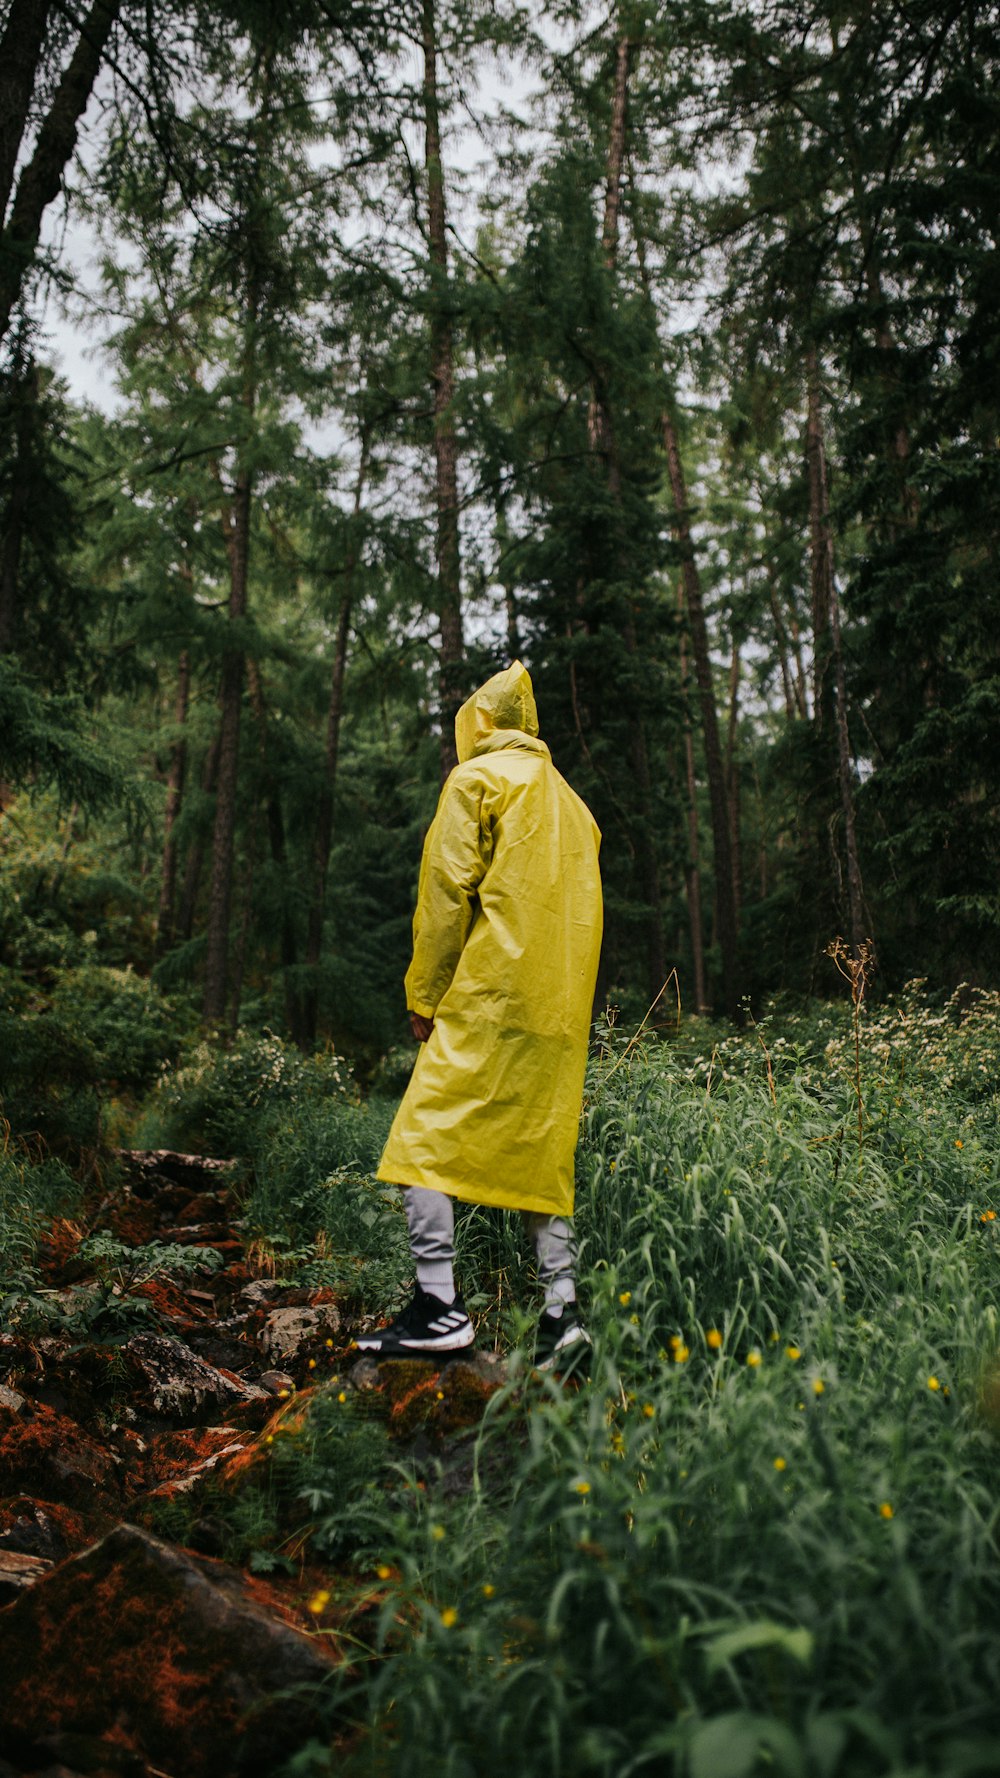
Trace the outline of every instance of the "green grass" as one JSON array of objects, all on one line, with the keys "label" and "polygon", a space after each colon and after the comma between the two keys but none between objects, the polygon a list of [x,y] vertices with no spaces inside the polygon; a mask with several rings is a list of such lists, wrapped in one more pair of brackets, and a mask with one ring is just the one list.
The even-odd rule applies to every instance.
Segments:
[{"label": "green grass", "polygon": [[[477,1775],[738,1778],[774,1773],[827,1778],[948,1778],[996,1772],[1000,1729],[1000,1509],[997,1387],[1000,1170],[996,1090],[1000,1021],[988,996],[933,1009],[916,993],[866,1020],[861,1079],[841,1011],[735,1039],[697,1028],[630,1053],[610,1039],[591,1069],[579,1162],[579,1222],[595,1351],[592,1382],[576,1391],[530,1378],[516,1360],[480,1431],[474,1485],[457,1499],[444,1483],[386,1497],[384,1535],[371,1560],[390,1572],[377,1634],[340,1701],[359,1726],[351,1773]],[[465,1241],[466,1288],[496,1306],[495,1267],[524,1279],[518,1226],[484,1219]],[[319,1747],[292,1763],[296,1773],[333,1771]],[[865,1116],[858,1150],[857,1090]]]}]

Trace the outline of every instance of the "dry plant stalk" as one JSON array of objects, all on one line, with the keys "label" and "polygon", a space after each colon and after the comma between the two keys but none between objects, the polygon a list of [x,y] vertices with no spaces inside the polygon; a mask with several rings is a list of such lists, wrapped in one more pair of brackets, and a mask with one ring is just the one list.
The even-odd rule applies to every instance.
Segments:
[{"label": "dry plant stalk", "polygon": [[863,1123],[864,1117],[860,1070],[860,1030],[861,1010],[867,986],[875,970],[877,957],[872,939],[864,940],[855,950],[839,935],[825,948],[825,954],[831,958],[842,977],[849,983],[852,1003],[852,1025],[854,1041],[854,1087],[857,1111],[859,1158],[859,1167],[863,1148]]}]

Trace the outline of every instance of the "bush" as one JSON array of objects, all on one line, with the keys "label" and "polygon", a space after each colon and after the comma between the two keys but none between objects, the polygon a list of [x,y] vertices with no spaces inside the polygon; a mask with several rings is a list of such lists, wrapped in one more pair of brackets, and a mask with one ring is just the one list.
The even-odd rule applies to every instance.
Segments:
[{"label": "bush", "polygon": [[348,1063],[333,1052],[307,1057],[272,1033],[240,1032],[228,1050],[202,1041],[184,1057],[179,1067],[164,1071],[145,1113],[146,1133],[155,1132],[165,1145],[223,1157],[246,1156],[254,1149],[258,1129],[283,1108],[319,1102],[325,1105],[354,1102],[357,1095]]}]

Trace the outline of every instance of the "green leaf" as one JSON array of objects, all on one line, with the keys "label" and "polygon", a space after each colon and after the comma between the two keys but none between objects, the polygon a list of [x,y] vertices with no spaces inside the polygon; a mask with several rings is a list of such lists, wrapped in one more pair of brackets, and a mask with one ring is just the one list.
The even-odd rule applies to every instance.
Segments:
[{"label": "green leaf", "polygon": [[744,1652],[768,1648],[779,1648],[802,1665],[808,1665],[812,1658],[814,1639],[811,1633],[803,1627],[790,1628],[770,1620],[758,1620],[714,1637],[705,1648],[707,1669],[710,1677],[723,1666]]}]

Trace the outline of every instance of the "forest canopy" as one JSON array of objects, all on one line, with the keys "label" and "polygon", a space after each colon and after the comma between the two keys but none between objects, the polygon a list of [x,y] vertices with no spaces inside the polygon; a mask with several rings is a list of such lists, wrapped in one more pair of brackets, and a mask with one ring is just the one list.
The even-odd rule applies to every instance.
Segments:
[{"label": "forest canopy", "polygon": [[[420,844],[453,753],[453,712],[479,679],[519,655],[532,671],[545,741],[602,826],[607,920],[601,991],[641,1014],[671,980],[687,1008],[727,1012],[838,986],[826,946],[875,944],[882,983],[995,984],[1000,966],[1000,604],[998,600],[1000,108],[996,9],[976,1],[823,7],[754,0],[601,9],[425,0],[416,8],[305,0],[289,4],[7,0],[0,10],[0,968],[7,1017],[129,1000],[131,1029],[153,1032],[164,1007],[204,1028],[270,1027],[307,1049],[331,1043],[369,1069],[403,1033],[401,987]],[[96,350],[108,397],[97,407],[55,368],[64,316]]]}]

